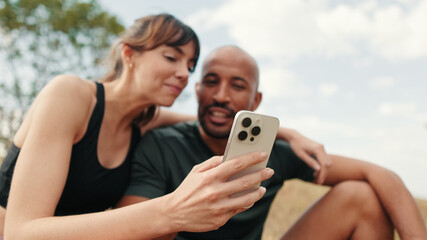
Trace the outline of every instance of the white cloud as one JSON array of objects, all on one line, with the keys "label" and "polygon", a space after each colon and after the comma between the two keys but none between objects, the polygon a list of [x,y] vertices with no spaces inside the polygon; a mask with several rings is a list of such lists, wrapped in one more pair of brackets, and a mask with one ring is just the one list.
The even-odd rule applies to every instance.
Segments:
[{"label": "white cloud", "polygon": [[399,4],[379,4],[375,1],[366,0],[355,5],[349,5],[341,4],[330,7],[329,1],[323,0],[290,0],[286,1],[264,0],[261,5],[258,0],[235,0],[225,2],[221,7],[196,13],[188,19],[193,25],[197,25],[200,30],[207,30],[221,26],[227,26],[230,35],[239,45],[253,53],[258,57],[266,56],[278,58],[293,59],[308,56],[324,56],[328,57],[361,55],[361,49],[369,50],[371,55],[378,56],[393,61],[399,60],[414,59],[427,56],[427,29],[424,25],[427,21],[427,1],[419,1],[413,4],[403,2]]},{"label": "white cloud", "polygon": [[337,92],[339,87],[335,84],[331,83],[321,83],[319,86],[319,91],[322,96],[329,97],[333,95]]},{"label": "white cloud", "polygon": [[187,16],[184,20],[184,22],[191,26],[196,26],[194,27],[200,30],[198,31],[206,31],[210,30],[214,28],[218,25],[218,22],[210,20],[213,13],[213,11],[208,9],[203,9],[198,11],[191,15]]},{"label": "white cloud", "polygon": [[384,77],[380,77],[373,79],[371,83],[370,84],[372,88],[377,89],[392,87],[395,85],[395,80],[393,77],[387,76],[382,76]]},{"label": "white cloud", "polygon": [[372,56],[359,56],[351,61],[353,61],[353,66],[358,69],[363,69],[370,65],[374,64],[374,57]]},{"label": "white cloud", "polygon": [[380,105],[378,109],[378,113],[381,115],[388,116],[398,116],[415,115],[415,114],[417,110],[417,104],[412,102],[408,102],[410,103],[384,103]]},{"label": "white cloud", "polygon": [[277,97],[304,97],[310,95],[312,91],[309,87],[305,85],[300,81],[298,81],[294,74],[287,70],[280,67],[268,66],[264,66],[260,74],[260,88],[263,93],[264,97],[272,98]]},{"label": "white cloud", "polygon": [[427,47],[425,43],[427,40],[427,28],[424,26],[427,21],[427,1],[419,1],[419,4],[414,7],[407,12],[397,5],[392,5],[381,9],[377,9],[374,14],[372,24],[372,28],[373,32],[371,36],[367,36],[372,50],[379,55],[392,60],[396,60],[415,59],[427,55]]},{"label": "white cloud", "polygon": [[[279,117],[280,119],[284,119],[286,123],[289,127],[294,128],[315,139],[322,141],[332,136],[339,142],[346,139],[359,139],[364,137],[367,132],[361,126],[353,124],[346,122],[338,122],[331,119],[327,119],[321,118],[317,115],[305,114],[306,115],[301,115],[290,118],[285,116]],[[347,143],[351,145],[353,143],[349,142]]]}]

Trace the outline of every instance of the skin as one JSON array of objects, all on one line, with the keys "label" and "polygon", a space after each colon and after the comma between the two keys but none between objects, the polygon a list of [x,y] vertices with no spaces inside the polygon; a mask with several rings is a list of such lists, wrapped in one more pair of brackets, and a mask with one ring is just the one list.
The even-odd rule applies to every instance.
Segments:
[{"label": "skin", "polygon": [[[274,172],[270,169],[264,169],[233,183],[225,180],[234,173],[262,161],[266,158],[266,153],[256,153],[235,159],[228,165],[221,164],[221,157],[214,157],[195,167],[176,191],[163,197],[124,208],[89,214],[60,217],[53,216],[66,181],[72,146],[80,140],[86,131],[91,114],[96,103],[96,88],[94,83],[77,77],[64,75],[57,77],[42,90],[31,107],[26,118],[15,137],[14,142],[21,150],[15,169],[9,199],[5,223],[5,239],[150,239],[176,231],[205,231],[216,229],[222,225],[232,216],[242,211],[262,197],[265,192],[263,188],[230,202],[227,195],[245,189],[243,182],[248,182],[254,184],[270,177]],[[194,66],[194,51],[193,42],[176,48],[162,45],[155,49],[143,52],[135,52],[125,45],[121,48],[124,70],[120,78],[104,84],[105,90],[105,111],[98,142],[98,157],[101,165],[106,168],[113,168],[120,165],[128,151],[131,133],[131,123],[141,110],[153,104],[164,106],[170,106],[187,83],[190,69]],[[207,187],[218,191],[200,191]]]},{"label": "skin", "polygon": [[[401,239],[427,239],[427,233],[420,213],[413,198],[399,177],[391,171],[367,162],[336,155],[327,154],[328,161],[323,164],[308,164],[318,171],[314,174],[318,180],[321,176],[323,185],[332,186],[331,190],[315,204],[284,234],[282,239],[393,239],[393,228],[397,229]],[[208,55],[203,66],[201,82],[196,84],[196,92],[199,104],[199,119],[201,123],[200,132],[203,139],[212,151],[217,154],[223,154],[227,141],[226,136],[231,129],[234,113],[240,110],[255,110],[261,101],[262,95],[257,91],[258,81],[258,72],[255,61],[245,52],[237,47],[227,46],[218,49]],[[305,147],[299,149],[303,152],[296,152],[302,160],[306,161],[302,156],[320,152],[324,152],[324,146],[311,142]],[[147,200],[147,198],[136,196],[125,196],[121,202],[121,206]],[[291,146],[307,139],[294,132],[287,134]],[[321,173],[323,168],[328,168],[322,176]],[[164,239],[174,238],[172,234]]]}]

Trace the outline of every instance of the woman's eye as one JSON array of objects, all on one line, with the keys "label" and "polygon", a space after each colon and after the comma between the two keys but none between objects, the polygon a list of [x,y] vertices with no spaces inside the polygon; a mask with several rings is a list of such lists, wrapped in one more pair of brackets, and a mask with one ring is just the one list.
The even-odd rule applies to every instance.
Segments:
[{"label": "woman's eye", "polygon": [[166,60],[167,58],[168,60],[173,62],[177,60],[173,57],[171,56],[165,56]]},{"label": "woman's eye", "polygon": [[195,71],[195,67],[193,66],[189,66],[188,69],[189,72],[191,73]]}]

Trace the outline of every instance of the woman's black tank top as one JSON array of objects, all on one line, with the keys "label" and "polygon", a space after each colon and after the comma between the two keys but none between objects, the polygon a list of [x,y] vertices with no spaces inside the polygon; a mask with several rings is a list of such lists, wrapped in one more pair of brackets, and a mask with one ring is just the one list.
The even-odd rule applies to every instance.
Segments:
[{"label": "woman's black tank top", "polygon": [[[73,145],[68,176],[64,187],[63,192],[56,209],[55,215],[66,215],[79,214],[102,211],[111,207],[115,206],[122,196],[128,184],[130,176],[131,159],[136,145],[139,139],[140,133],[138,127],[133,127],[129,150],[123,163],[119,166],[113,169],[105,169],[99,162],[97,154],[97,147],[100,129],[103,118],[105,106],[104,89],[102,83],[96,83],[97,87],[97,102],[91,116],[87,130],[83,138],[77,143]],[[13,144],[2,164],[0,168],[0,205],[6,207],[12,177],[14,169],[20,150],[20,149]]]}]

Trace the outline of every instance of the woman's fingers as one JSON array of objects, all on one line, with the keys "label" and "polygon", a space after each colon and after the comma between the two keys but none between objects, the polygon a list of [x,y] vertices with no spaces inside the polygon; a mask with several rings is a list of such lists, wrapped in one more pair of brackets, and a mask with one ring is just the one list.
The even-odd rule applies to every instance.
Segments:
[{"label": "woman's fingers", "polygon": [[231,198],[224,202],[226,208],[235,210],[235,214],[246,210],[252,206],[256,202],[261,199],[264,195],[266,191],[265,187],[260,187],[253,191],[246,194],[235,198]]},{"label": "woman's fingers", "polygon": [[273,170],[269,168],[265,168],[238,178],[230,181],[224,184],[223,189],[223,194],[227,196],[243,191],[251,189],[255,189],[259,188],[256,185],[265,180],[270,178],[274,174]]},{"label": "woman's fingers", "polygon": [[267,160],[267,153],[263,152],[255,152],[249,154],[243,155],[230,160],[226,161],[217,167],[213,169],[211,169],[211,174],[215,174],[218,178],[223,179],[227,179],[231,176],[247,168],[257,164],[266,160]]},{"label": "woman's fingers", "polygon": [[193,167],[193,171],[201,172],[205,172],[206,171],[214,168],[218,166],[222,163],[222,157],[218,156],[215,156]]}]

